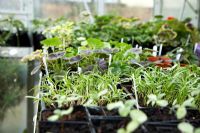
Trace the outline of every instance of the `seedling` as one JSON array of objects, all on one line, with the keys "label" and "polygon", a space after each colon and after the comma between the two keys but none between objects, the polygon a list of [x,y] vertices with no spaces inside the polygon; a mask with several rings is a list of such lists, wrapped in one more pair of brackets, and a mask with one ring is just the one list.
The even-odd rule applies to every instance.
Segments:
[{"label": "seedling", "polygon": [[142,124],[147,120],[147,118],[146,114],[142,112],[143,111],[137,109],[133,109],[133,105],[136,105],[136,100],[127,100],[127,102],[126,100],[124,104],[122,101],[119,101],[115,103],[111,103],[107,105],[107,109],[110,110],[117,108],[120,115],[120,116],[127,117],[129,115],[131,119],[131,121],[127,124],[126,128],[122,128],[118,129],[118,133],[130,133],[134,131]]},{"label": "seedling", "polygon": [[70,107],[66,110],[62,110],[58,109],[54,110],[53,114],[54,112],[54,115],[53,115],[49,117],[48,116],[48,121],[55,121],[59,120],[62,116],[71,114],[73,111],[73,107]]},{"label": "seedling", "polygon": [[157,105],[161,107],[166,107],[168,105],[168,101],[166,100],[161,99],[166,95],[163,93],[162,94],[158,94],[158,96],[157,96],[153,94],[148,95],[148,99],[147,104],[150,104],[150,102],[152,106]]}]

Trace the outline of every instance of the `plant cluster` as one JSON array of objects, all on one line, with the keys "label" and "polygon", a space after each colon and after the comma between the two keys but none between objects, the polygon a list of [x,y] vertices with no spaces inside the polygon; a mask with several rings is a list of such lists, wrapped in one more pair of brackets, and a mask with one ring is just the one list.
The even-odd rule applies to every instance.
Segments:
[{"label": "plant cluster", "polygon": [[[162,44],[168,47],[181,47],[193,44],[199,36],[195,28],[191,27],[187,21],[181,22],[175,19],[169,20],[164,20],[157,18],[153,21],[137,24],[135,18],[126,19],[121,17],[109,16],[103,16],[96,18],[95,24],[66,22],[61,21],[56,25],[47,28],[44,32],[47,38],[41,42],[43,49],[37,51],[30,55],[25,57],[24,60],[38,60],[42,63],[33,70],[32,75],[41,68],[43,76],[40,83],[41,97],[38,99],[45,103],[46,107],[55,109],[60,108],[67,108],[74,105],[95,106],[107,106],[109,110],[118,108],[119,114],[124,117],[131,117],[130,122],[125,128],[121,128],[118,133],[129,133],[134,131],[142,125],[147,120],[147,116],[140,110],[140,106],[148,106],[171,107],[177,111],[176,114],[177,118],[182,120],[186,115],[187,111],[186,107],[191,107],[200,109],[200,81],[200,68],[195,65],[190,65],[181,67],[179,62],[175,62],[169,58],[161,57],[171,62],[160,60],[153,62],[147,60],[155,51],[150,49],[144,48],[145,46]],[[56,110],[50,120],[56,120],[70,112],[63,110]],[[194,132],[194,127],[190,127],[191,131],[184,131],[182,127],[187,123],[182,123],[177,127],[184,132]],[[127,41],[135,41],[143,47],[134,47]],[[155,66],[157,64],[166,63],[170,65],[166,68]],[[135,104],[137,109],[132,108]],[[126,40],[119,42],[122,39]]]},{"label": "plant cluster", "polygon": [[20,20],[16,19],[15,20],[13,16],[9,16],[11,17],[5,18],[0,20],[0,45],[2,46],[6,46],[8,42],[9,43],[11,42],[11,38],[16,38],[15,42],[17,46],[20,46],[20,36],[22,33],[22,32],[26,31],[26,29],[24,25]]}]

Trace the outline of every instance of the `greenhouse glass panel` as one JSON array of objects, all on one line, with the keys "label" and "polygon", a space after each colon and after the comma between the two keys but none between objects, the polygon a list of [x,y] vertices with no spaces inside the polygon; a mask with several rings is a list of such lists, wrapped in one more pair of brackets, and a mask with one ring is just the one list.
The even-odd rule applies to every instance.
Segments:
[{"label": "greenhouse glass panel", "polygon": [[147,20],[151,18],[152,16],[153,10],[153,0],[147,0],[149,1],[143,0],[139,0],[141,1],[135,0],[131,0],[133,1],[127,0],[109,0],[108,4],[107,2],[106,5],[106,12],[107,14],[111,14],[118,15],[126,17],[137,17],[141,19],[142,20]]},{"label": "greenhouse glass panel", "polygon": [[198,17],[197,13],[194,12],[197,10],[197,0],[186,0],[188,2],[185,2],[185,0],[176,0],[177,1],[171,0],[163,0],[163,7],[162,14],[166,19],[168,16],[172,16],[178,18],[182,20],[184,20],[184,19],[189,17],[192,18],[192,22],[196,27],[198,23]]},{"label": "greenhouse glass panel", "polygon": [[[48,0],[39,0],[41,1],[36,0],[34,3],[35,9],[34,7],[35,17],[38,18],[51,18],[53,19],[58,18],[62,16],[64,16],[70,19],[75,20],[79,17],[81,12],[86,10],[84,6],[83,0]],[[94,0],[86,0],[86,2],[89,7],[91,11],[91,12],[95,14],[96,13],[92,10],[95,10],[95,5]]]},{"label": "greenhouse glass panel", "polygon": [[1,98],[0,105],[0,132],[3,133],[21,133],[26,129],[26,125],[27,101],[25,97],[27,95],[26,90],[27,92],[26,86],[27,88],[27,64],[21,63],[19,59],[17,59],[1,57],[0,60],[0,100]]}]

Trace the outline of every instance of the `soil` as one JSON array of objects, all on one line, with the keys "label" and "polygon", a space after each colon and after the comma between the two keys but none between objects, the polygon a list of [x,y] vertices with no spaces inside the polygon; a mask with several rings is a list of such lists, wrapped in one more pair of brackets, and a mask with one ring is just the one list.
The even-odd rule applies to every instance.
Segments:
[{"label": "soil", "polygon": [[91,116],[106,116],[104,117],[108,116],[106,117],[115,116],[119,116],[118,111],[117,109],[110,111],[105,108],[107,107],[90,107],[86,108],[88,109]]},{"label": "soil", "polygon": [[87,123],[69,122],[61,123],[63,124],[54,122],[53,123],[49,122],[40,122],[39,125],[40,125],[39,128],[39,130],[40,128],[39,133],[49,133],[47,132],[56,133],[81,133],[79,132],[84,133],[90,133],[90,131],[89,124]]},{"label": "soil", "polygon": [[162,108],[164,109],[158,108],[142,108],[144,109],[140,109],[148,116],[148,121],[154,122],[157,121],[165,121],[176,120],[176,118],[174,114],[170,112],[170,109],[168,108]]},{"label": "soil", "polygon": [[[85,108],[77,106],[78,107],[74,107],[74,111],[69,115],[65,115],[58,120],[60,121],[86,121],[87,119],[87,115],[85,111]],[[41,121],[47,121],[48,117],[49,117],[54,114],[53,113],[54,110],[44,110],[43,112],[42,110]]]},{"label": "soil", "polygon": [[117,131],[117,129],[122,128],[126,127],[124,126],[127,125],[128,121],[129,120],[124,119],[120,120],[115,120],[109,119],[111,120],[92,120],[92,122],[94,126],[96,133],[116,133]]},{"label": "soil", "polygon": [[[124,119],[118,120],[113,120],[109,119],[111,120],[92,120],[96,133],[116,133],[119,128],[123,128],[127,126],[128,120]],[[133,132],[136,133],[180,133],[176,127],[177,127],[177,125],[165,124],[149,124],[147,123],[141,126],[135,131]]]}]

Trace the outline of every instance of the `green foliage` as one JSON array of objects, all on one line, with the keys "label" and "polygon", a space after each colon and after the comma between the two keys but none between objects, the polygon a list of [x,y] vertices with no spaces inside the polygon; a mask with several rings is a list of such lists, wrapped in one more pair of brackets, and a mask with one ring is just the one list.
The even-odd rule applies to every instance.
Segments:
[{"label": "green foliage", "polygon": [[184,122],[183,122],[178,125],[178,129],[183,133],[193,133],[194,132],[194,128],[191,124]]},{"label": "green foliage", "polygon": [[20,46],[19,41],[19,35],[20,31],[26,31],[24,24],[19,20],[14,18],[13,16],[9,16],[9,17],[1,19],[0,22],[0,32],[1,30],[0,37],[0,44],[1,46],[5,46],[8,45],[7,42],[13,35],[16,35],[17,39],[17,46]]},{"label": "green foliage", "polygon": [[57,47],[62,44],[62,42],[59,38],[55,37],[53,38],[49,38],[42,41],[41,40],[41,44],[42,44],[47,47],[53,47],[51,46]]},{"label": "green foliage", "polygon": [[44,78],[42,84],[41,89],[47,92],[45,94],[42,98],[43,101],[48,105],[52,105],[56,104],[60,107],[73,105],[76,103],[76,105],[85,105],[89,106],[94,105],[105,105],[108,103],[116,101],[123,99],[128,95],[123,92],[123,90],[117,89],[116,83],[117,85],[120,80],[119,75],[115,75],[111,73],[106,73],[102,75],[101,74],[94,72],[90,72],[92,73],[86,74],[68,73],[61,75],[53,75],[49,77]]},{"label": "green foliage", "polygon": [[73,107],[70,107],[66,110],[62,110],[58,109],[54,110],[54,115],[53,115],[49,117],[48,116],[48,121],[55,121],[60,120],[58,119],[62,117],[62,116],[71,114],[73,111]]},{"label": "green foliage", "polygon": [[108,110],[112,110],[116,108],[117,108],[120,115],[120,116],[125,117],[127,117],[129,115],[131,119],[131,121],[127,124],[126,128],[122,128],[118,129],[118,133],[130,133],[134,131],[142,124],[146,121],[147,121],[147,117],[145,113],[140,110],[136,109],[133,109],[133,105],[137,104],[135,100],[128,100],[123,103],[124,102],[120,101],[113,103],[108,104],[107,107]]},{"label": "green foliage", "polygon": [[158,94],[158,96],[154,95],[155,94],[150,94],[149,96],[148,94],[148,99],[147,104],[151,103],[152,106],[156,105],[155,104],[161,107],[166,107],[168,105],[168,101],[164,100],[161,99],[166,95],[164,94]]},{"label": "green foliage", "polygon": [[148,97],[149,96],[147,95],[154,94],[151,98],[152,103],[155,104],[156,99],[157,100],[156,96],[160,95],[164,93],[165,95],[163,98],[169,102],[169,104],[172,104],[176,98],[178,104],[183,104],[185,100],[186,100],[190,97],[194,97],[194,102],[199,108],[198,100],[199,81],[200,80],[199,76],[199,69],[196,65],[194,70],[191,70],[191,66],[185,67],[180,67],[179,65],[175,65],[175,66],[166,70],[164,70],[160,68],[155,68],[148,67],[150,68],[145,68],[135,69],[134,73],[138,90],[139,97],[147,101]]}]

